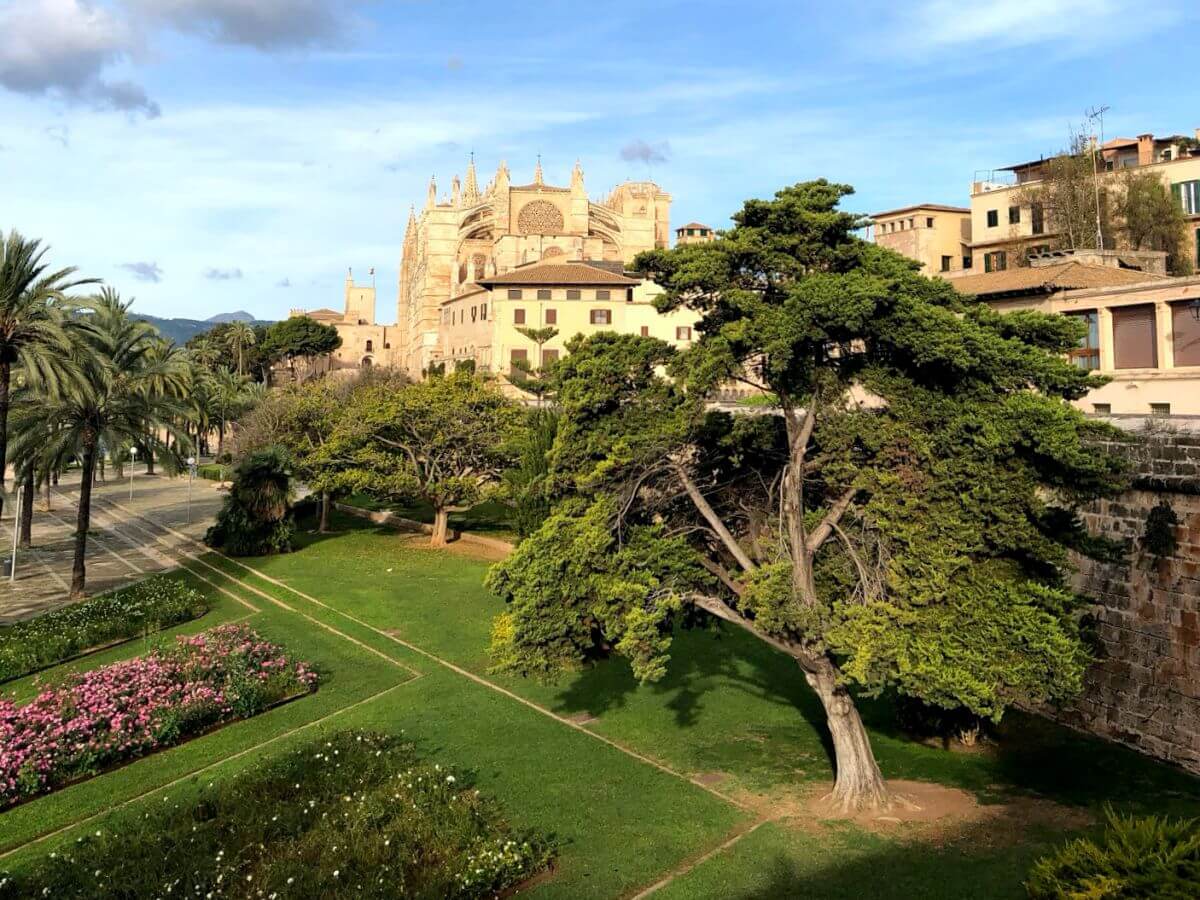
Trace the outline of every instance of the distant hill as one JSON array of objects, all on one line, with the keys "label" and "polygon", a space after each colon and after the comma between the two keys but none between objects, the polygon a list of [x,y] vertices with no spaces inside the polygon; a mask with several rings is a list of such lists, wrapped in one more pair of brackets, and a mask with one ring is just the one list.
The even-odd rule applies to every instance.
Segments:
[{"label": "distant hill", "polygon": [[272,323],[268,321],[255,320],[249,313],[239,312],[219,314],[207,320],[200,320],[181,318],[161,318],[143,314],[134,313],[134,317],[154,325],[159,332],[179,345],[183,345],[194,336],[205,333],[217,325],[233,321],[246,321],[255,325]]},{"label": "distant hill", "polygon": [[216,314],[205,321],[215,324],[238,322],[246,322],[253,323],[256,321],[253,315],[245,311],[236,311],[236,312]]}]

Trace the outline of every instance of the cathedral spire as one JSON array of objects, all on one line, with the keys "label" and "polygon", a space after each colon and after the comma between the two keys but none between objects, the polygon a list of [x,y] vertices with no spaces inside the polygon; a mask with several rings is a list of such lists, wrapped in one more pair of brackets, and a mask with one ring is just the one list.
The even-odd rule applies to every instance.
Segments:
[{"label": "cathedral spire", "polygon": [[478,199],[479,195],[473,150],[470,156],[470,160],[466,175],[466,179],[464,189],[464,199],[467,204],[474,204]]},{"label": "cathedral spire", "polygon": [[578,158],[572,171],[571,184],[572,191],[583,192],[584,186],[583,172]]},{"label": "cathedral spire", "polygon": [[436,206],[437,202],[437,190],[435,177],[431,176],[427,194],[426,208],[428,209]]},{"label": "cathedral spire", "polygon": [[538,153],[534,176],[534,184],[539,186],[544,184],[543,172],[540,153],[539,155]]},{"label": "cathedral spire", "polygon": [[509,171],[506,162],[502,160],[499,165],[494,183],[498,189],[507,189],[509,183],[510,177]]},{"label": "cathedral spire", "polygon": [[452,206],[457,207],[461,205],[461,186],[459,178],[456,174],[452,181],[451,202]]}]

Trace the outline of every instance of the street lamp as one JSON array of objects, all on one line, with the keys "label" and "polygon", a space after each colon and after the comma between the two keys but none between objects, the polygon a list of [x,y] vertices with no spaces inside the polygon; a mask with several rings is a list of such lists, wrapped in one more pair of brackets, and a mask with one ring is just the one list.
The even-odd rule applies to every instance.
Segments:
[{"label": "street lamp", "polygon": [[189,456],[186,461],[188,466],[188,479],[187,506],[187,523],[190,524],[190,510],[192,487],[192,483],[196,473],[196,467],[197,461],[195,456]]},{"label": "street lamp", "polygon": [[138,450],[136,446],[132,446],[130,449],[131,458],[130,467],[130,476],[129,499],[131,502],[133,498],[134,472],[134,462],[136,461]]},{"label": "street lamp", "polygon": [[1189,309],[1193,318],[1200,321],[1200,296],[1192,300],[1188,306]]}]

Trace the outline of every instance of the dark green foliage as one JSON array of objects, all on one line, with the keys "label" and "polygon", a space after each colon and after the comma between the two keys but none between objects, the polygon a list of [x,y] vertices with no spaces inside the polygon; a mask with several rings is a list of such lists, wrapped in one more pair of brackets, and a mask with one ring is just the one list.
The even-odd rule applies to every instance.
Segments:
[{"label": "dark green foliage", "polygon": [[549,515],[551,506],[548,493],[549,457],[558,429],[559,415],[552,409],[536,409],[529,412],[525,430],[517,441],[518,455],[517,465],[505,472],[503,478],[512,510],[512,524],[520,537],[526,537],[535,531]]},{"label": "dark green foliage", "polygon": [[493,803],[470,789],[461,774],[418,760],[411,746],[387,735],[343,732],[309,741],[266,764],[202,788],[197,799],[184,805],[158,803],[130,829],[99,829],[52,856],[46,855],[11,876],[0,873],[0,899],[49,896],[66,900],[165,897],[391,898],[400,897],[434,900],[492,897],[547,867],[552,853],[546,840],[514,833]]},{"label": "dark green foliage", "polygon": [[956,740],[975,740],[987,723],[977,715],[962,707],[948,709],[926,703],[919,699],[902,695],[893,698],[893,708],[897,725],[908,734],[922,738],[936,738],[945,742]]},{"label": "dark green foliage", "polygon": [[0,627],[0,682],[10,680],[105,644],[157,631],[204,615],[211,606],[203,595],[179,580],[162,576],[153,576],[133,585],[5,627]]},{"label": "dark green foliage", "polygon": [[205,535],[205,544],[237,556],[265,555],[289,551],[295,527],[290,505],[290,460],[282,447],[270,447],[250,454],[240,462],[234,471],[233,482],[230,492],[217,516],[216,522]]},{"label": "dark green foliage", "polygon": [[303,357],[311,358],[327,354],[341,346],[341,339],[333,326],[322,324],[307,316],[294,316],[268,326],[258,345],[271,360],[285,359],[290,360]]},{"label": "dark green foliage", "polygon": [[1177,551],[1178,543],[1175,530],[1180,523],[1178,516],[1169,502],[1164,497],[1148,514],[1141,542],[1142,549],[1156,559],[1172,556]]},{"label": "dark green foliage", "polygon": [[1200,896],[1200,820],[1172,820],[1156,816],[1142,817],[1117,815],[1111,808],[1106,811],[1107,825],[1100,839],[1079,839],[1066,844],[1056,854],[1037,862],[1026,885],[1030,897],[1039,900],[1192,900]]}]

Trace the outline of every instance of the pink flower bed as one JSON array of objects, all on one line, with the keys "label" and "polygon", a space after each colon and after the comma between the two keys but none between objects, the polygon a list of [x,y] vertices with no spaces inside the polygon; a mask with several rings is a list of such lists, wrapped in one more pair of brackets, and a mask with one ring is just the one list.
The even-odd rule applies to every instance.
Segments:
[{"label": "pink flower bed", "polygon": [[245,625],[224,625],[194,636],[177,637],[174,645],[134,659],[73,675],[22,706],[0,698],[0,808],[176,743],[215,724],[251,716],[284,699],[316,688],[317,675],[303,663],[291,660],[279,646],[266,641]]}]

